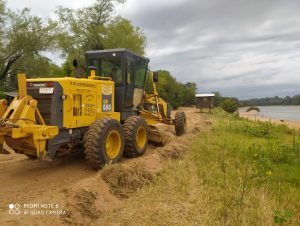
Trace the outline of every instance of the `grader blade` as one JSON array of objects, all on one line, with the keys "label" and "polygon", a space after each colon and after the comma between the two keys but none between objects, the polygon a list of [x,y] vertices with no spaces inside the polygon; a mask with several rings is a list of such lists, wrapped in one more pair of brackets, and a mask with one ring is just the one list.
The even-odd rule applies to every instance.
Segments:
[{"label": "grader blade", "polygon": [[157,124],[148,126],[149,130],[149,139],[150,141],[162,146],[165,146],[167,142],[171,135],[170,134],[170,125],[165,124],[161,123],[157,123]]},{"label": "grader blade", "polygon": [[11,104],[7,108],[0,118],[0,145],[2,148],[5,143],[11,148],[18,153],[28,155],[26,156],[31,156],[43,158],[46,157],[46,144],[47,140],[51,139],[58,134],[58,126],[47,126],[44,121],[37,107],[37,101],[27,94],[26,89],[26,79],[25,75],[21,74],[18,76],[19,92],[18,97],[15,97]]},{"label": "grader blade", "polygon": [[149,126],[149,140],[155,143],[164,145],[163,142],[164,144],[163,134],[154,126]]}]

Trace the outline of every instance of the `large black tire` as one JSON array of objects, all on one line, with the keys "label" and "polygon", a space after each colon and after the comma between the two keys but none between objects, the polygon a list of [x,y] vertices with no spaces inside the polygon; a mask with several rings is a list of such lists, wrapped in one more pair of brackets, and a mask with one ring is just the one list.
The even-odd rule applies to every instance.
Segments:
[{"label": "large black tire", "polygon": [[[122,127],[118,121],[110,118],[101,119],[97,120],[89,127],[84,136],[84,145],[85,151],[84,149],[85,158],[94,169],[98,170],[102,168],[106,164],[110,164],[117,163],[121,158],[123,154],[124,146],[124,137]],[[113,150],[113,156],[112,153],[108,150]]]},{"label": "large black tire", "polygon": [[186,116],[184,112],[176,112],[175,117],[175,125],[176,135],[179,136],[180,136],[186,133],[187,131],[187,129]]},{"label": "large black tire", "polygon": [[[146,121],[143,117],[139,116],[131,116],[125,120],[125,122],[123,126],[125,141],[124,153],[126,157],[130,157],[131,158],[140,156],[144,154],[146,150],[148,144],[149,134],[148,127]],[[141,138],[136,138],[139,137]]]}]

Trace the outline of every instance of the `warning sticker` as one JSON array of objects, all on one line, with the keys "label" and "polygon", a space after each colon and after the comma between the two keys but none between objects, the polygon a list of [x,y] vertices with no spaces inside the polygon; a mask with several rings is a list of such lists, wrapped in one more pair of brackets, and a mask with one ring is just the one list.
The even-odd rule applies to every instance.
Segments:
[{"label": "warning sticker", "polygon": [[102,94],[108,95],[112,94],[112,86],[110,85],[103,85],[102,88]]}]

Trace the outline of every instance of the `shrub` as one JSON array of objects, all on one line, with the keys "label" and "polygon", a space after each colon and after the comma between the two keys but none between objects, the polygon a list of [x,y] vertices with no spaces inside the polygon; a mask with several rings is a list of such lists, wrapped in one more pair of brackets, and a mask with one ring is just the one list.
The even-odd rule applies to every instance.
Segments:
[{"label": "shrub", "polygon": [[229,113],[234,113],[238,108],[238,104],[234,101],[233,100],[228,98],[229,99],[225,99],[222,103],[221,106],[223,109],[225,111]]},{"label": "shrub", "polygon": [[284,162],[288,163],[292,161],[292,160],[296,158],[296,155],[294,150],[292,146],[287,144],[279,144],[276,148],[271,154],[270,157],[273,162]]},{"label": "shrub", "polygon": [[1,91],[0,92],[0,99],[5,99],[6,97],[5,93]]}]

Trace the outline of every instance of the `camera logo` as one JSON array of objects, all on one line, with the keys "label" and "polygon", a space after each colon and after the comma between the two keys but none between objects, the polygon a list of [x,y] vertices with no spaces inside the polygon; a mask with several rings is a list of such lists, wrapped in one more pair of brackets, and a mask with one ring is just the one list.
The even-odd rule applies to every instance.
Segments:
[{"label": "camera logo", "polygon": [[19,215],[20,214],[20,210],[18,209],[20,209],[20,205],[18,204],[9,204],[8,208],[9,206],[9,214],[12,215]]}]

